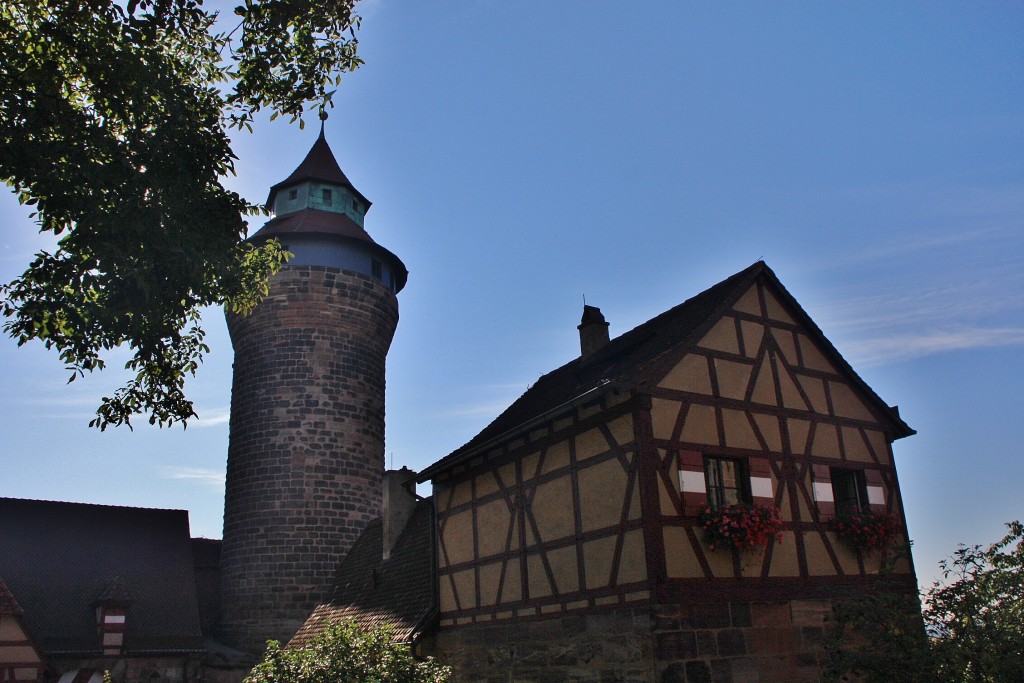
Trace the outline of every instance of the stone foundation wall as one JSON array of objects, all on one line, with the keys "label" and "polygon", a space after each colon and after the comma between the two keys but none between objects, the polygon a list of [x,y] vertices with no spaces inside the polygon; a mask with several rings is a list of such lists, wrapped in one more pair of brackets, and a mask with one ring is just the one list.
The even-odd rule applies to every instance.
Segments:
[{"label": "stone foundation wall", "polygon": [[826,600],[797,600],[774,602],[741,602],[689,605],[673,604],[625,609],[599,614],[573,615],[501,625],[474,625],[443,629],[423,645],[426,652],[453,666],[453,683],[560,683],[565,681],[603,683],[792,683],[819,682],[823,663],[823,639],[831,604]]},{"label": "stone foundation wall", "polygon": [[781,681],[792,683],[819,681],[823,654],[824,628],[832,607],[828,600],[794,600],[785,602],[738,602],[695,605],[671,604],[652,607],[653,636],[659,676],[657,680],[663,683],[763,683]]},{"label": "stone foundation wall", "polygon": [[596,614],[570,615],[541,620],[500,625],[456,627],[439,631],[432,641],[424,644],[426,652],[453,666],[453,683],[562,683],[570,681],[591,681],[605,683],[656,683],[650,608],[643,607]]}]

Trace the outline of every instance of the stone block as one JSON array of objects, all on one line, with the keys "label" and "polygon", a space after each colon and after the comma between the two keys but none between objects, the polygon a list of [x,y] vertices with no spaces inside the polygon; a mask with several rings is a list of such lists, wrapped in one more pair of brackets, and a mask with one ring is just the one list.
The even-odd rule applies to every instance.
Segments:
[{"label": "stone block", "polygon": [[660,679],[661,683],[686,683],[685,664],[679,663],[673,663],[664,669]]},{"label": "stone block", "polygon": [[824,629],[820,627],[810,626],[805,626],[800,629],[800,641],[803,648],[813,648],[820,647],[824,641]]},{"label": "stone block", "polygon": [[710,661],[711,678],[713,683],[733,683],[731,661],[727,659],[718,659]]},{"label": "stone block", "polygon": [[695,636],[698,656],[718,656],[718,651],[717,641],[714,631],[703,630],[694,632]]},{"label": "stone block", "polygon": [[752,625],[756,627],[790,627],[792,624],[792,614],[789,603],[753,603],[751,607]]},{"label": "stone block", "polygon": [[731,683],[760,683],[769,679],[762,679],[760,673],[756,659],[752,658],[739,658],[730,660],[731,678]]},{"label": "stone block", "polygon": [[660,661],[675,661],[693,658],[698,655],[697,641],[694,632],[674,632],[657,634],[655,638],[655,658]]},{"label": "stone block", "polygon": [[790,603],[792,616],[792,622],[794,626],[816,626],[821,627],[825,622],[827,616],[831,614],[831,605],[829,601],[825,600],[795,600]]},{"label": "stone block", "polygon": [[749,602],[735,602],[730,604],[731,626],[738,628],[747,628],[753,625],[752,619],[751,606]]},{"label": "stone block", "polygon": [[656,631],[672,630],[676,630],[680,629],[680,614],[679,605],[675,604],[657,605],[651,611],[652,628]]},{"label": "stone block", "polygon": [[689,610],[692,623],[694,628],[708,628],[712,629],[719,628],[727,628],[731,626],[731,619],[729,605],[728,603],[707,603],[703,604],[692,605]]},{"label": "stone block", "polygon": [[689,661],[685,666],[687,683],[712,683],[711,673],[709,665],[703,661]]},{"label": "stone block", "polygon": [[718,654],[724,657],[739,656],[747,654],[746,644],[743,631],[740,629],[723,629],[717,633],[718,649]]}]

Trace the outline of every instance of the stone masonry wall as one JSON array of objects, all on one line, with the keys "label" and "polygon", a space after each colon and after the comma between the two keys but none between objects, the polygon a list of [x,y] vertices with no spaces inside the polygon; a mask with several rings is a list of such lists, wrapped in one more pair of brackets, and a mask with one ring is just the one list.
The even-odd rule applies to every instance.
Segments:
[{"label": "stone masonry wall", "polygon": [[453,666],[453,683],[563,683],[567,682],[622,683],[655,683],[650,608],[641,607],[594,614],[560,616],[542,620],[505,624],[464,626],[441,630],[434,637],[433,642],[425,643],[425,652]]},{"label": "stone masonry wall", "polygon": [[824,634],[831,606],[828,600],[797,600],[791,601],[656,605],[597,614],[569,615],[521,623],[463,626],[440,630],[423,649],[454,667],[454,683],[555,683],[564,681],[602,683],[796,683],[820,681]]},{"label": "stone masonry wall", "polygon": [[287,641],[326,593],[337,564],[368,522],[380,514],[384,464],[385,360],[398,320],[397,298],[379,280],[351,272],[312,266],[286,267],[272,279],[269,294],[250,316],[227,315],[235,355],[222,554],[222,621],[218,633],[225,642],[248,652],[261,652],[267,639]]},{"label": "stone masonry wall", "polygon": [[795,600],[775,602],[739,602],[690,605],[682,604],[659,605],[653,608],[653,628],[660,683],[767,683],[781,681],[796,683],[819,681],[825,629],[831,606],[828,600]]}]

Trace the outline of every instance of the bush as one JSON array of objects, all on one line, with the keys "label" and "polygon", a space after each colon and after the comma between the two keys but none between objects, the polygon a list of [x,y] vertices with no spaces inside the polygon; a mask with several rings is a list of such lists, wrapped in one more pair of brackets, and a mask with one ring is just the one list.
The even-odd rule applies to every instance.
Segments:
[{"label": "bush", "polygon": [[277,641],[270,641],[262,660],[245,679],[245,683],[447,683],[451,669],[432,660],[415,661],[407,646],[393,643],[391,630],[387,628],[361,630],[353,620],[330,622],[320,635],[302,647],[283,649]]},{"label": "bush", "polygon": [[1008,534],[991,546],[960,546],[951,559],[940,564],[944,580],[935,582],[924,596],[923,619],[916,596],[881,590],[835,603],[833,627],[827,640],[825,681],[850,680],[850,674],[867,683],[879,682],[996,683],[1024,681],[1024,525],[1017,521],[1007,524]]},{"label": "bush", "polygon": [[979,546],[961,546],[950,561],[943,561],[940,566],[945,580],[955,578],[952,582],[941,585],[937,582],[928,593],[924,615],[932,641],[932,648],[939,671],[940,680],[952,683],[993,683],[1005,681],[1024,681],[1024,525],[1016,521],[1007,524],[1009,531],[1004,538],[987,548]]}]

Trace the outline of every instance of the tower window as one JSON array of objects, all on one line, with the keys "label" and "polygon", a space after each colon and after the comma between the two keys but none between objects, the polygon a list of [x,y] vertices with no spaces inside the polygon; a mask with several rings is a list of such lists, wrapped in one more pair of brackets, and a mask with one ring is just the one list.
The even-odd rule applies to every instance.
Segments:
[{"label": "tower window", "polygon": [[351,202],[352,209],[357,212],[359,208],[358,202],[354,199],[352,199]]},{"label": "tower window", "polygon": [[372,275],[378,279],[382,279],[382,263],[374,258],[371,262]]},{"label": "tower window", "polygon": [[322,200],[324,204],[328,205],[332,205],[332,189],[322,189]]},{"label": "tower window", "polygon": [[297,199],[297,189],[290,189],[289,192],[288,198],[289,200],[293,200]]}]

